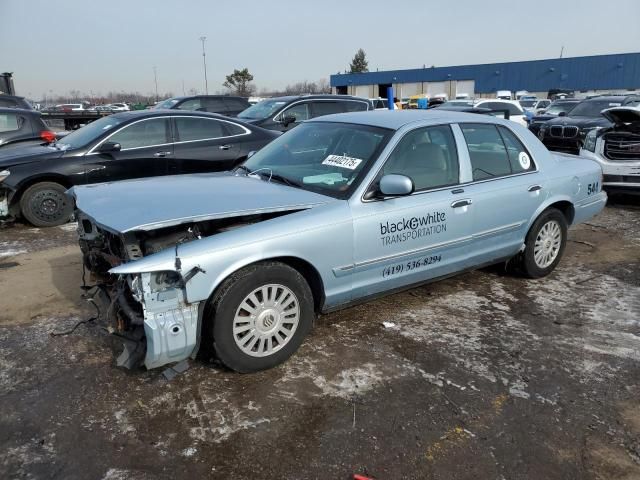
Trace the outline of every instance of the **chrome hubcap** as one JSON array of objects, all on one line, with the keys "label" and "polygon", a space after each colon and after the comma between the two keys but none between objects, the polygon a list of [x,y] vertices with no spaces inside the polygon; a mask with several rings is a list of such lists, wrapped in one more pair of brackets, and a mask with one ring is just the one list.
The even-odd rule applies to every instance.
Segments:
[{"label": "chrome hubcap", "polygon": [[292,338],[298,326],[300,315],[300,309],[298,300],[294,293],[288,287],[278,284],[270,284],[257,288],[245,297],[236,311],[233,323],[233,334],[235,342],[242,352],[248,355],[256,357],[263,357],[271,355],[283,348]]},{"label": "chrome hubcap", "polygon": [[554,262],[558,255],[562,238],[562,231],[558,222],[553,220],[544,224],[537,235],[534,248],[534,261],[539,268],[546,268]]}]

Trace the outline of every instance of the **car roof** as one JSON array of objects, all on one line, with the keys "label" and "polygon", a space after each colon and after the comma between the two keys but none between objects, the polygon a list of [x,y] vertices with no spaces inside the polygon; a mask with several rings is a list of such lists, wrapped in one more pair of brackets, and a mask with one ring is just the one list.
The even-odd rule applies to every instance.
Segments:
[{"label": "car roof", "polygon": [[628,97],[640,96],[640,95],[631,93],[633,94],[606,95],[597,96],[589,98],[583,100],[585,101],[618,101],[626,99]]},{"label": "car roof", "polygon": [[239,121],[223,115],[201,111],[178,110],[172,109],[151,109],[149,110],[138,110],[115,113],[115,114],[110,115],[115,118],[125,120],[135,118],[150,118],[156,116],[195,116],[216,118],[231,121]]},{"label": "car roof", "polygon": [[19,108],[11,107],[0,107],[0,113],[18,113],[23,114],[40,115],[40,112],[39,112],[35,110]]},{"label": "car roof", "polygon": [[199,95],[187,95],[170,97],[160,101],[160,103],[167,100],[179,100],[195,98],[221,98],[246,99],[246,97],[227,95],[211,95],[201,94]]},{"label": "car roof", "polygon": [[308,122],[332,122],[351,123],[397,130],[409,124],[419,122],[426,122],[432,124],[465,122],[484,123],[501,123],[500,120],[488,115],[480,115],[473,113],[465,113],[435,108],[427,110],[387,110],[352,112],[328,115],[315,118]]},{"label": "car roof", "polygon": [[281,101],[288,102],[296,100],[305,99],[320,99],[355,100],[353,99],[367,102],[367,98],[348,95],[317,94],[306,94],[304,95],[293,95],[277,97],[266,98],[265,100],[270,101]]}]

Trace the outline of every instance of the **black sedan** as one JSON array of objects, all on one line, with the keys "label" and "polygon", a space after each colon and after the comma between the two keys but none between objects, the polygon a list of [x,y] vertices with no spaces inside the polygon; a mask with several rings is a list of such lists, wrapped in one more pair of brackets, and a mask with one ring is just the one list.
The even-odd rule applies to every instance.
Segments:
[{"label": "black sedan", "polygon": [[603,95],[584,100],[577,105],[566,116],[559,116],[541,124],[538,131],[538,137],[548,149],[577,155],[585,140],[587,133],[596,128],[609,127],[613,124],[601,114],[602,110],[619,106],[637,106],[640,102],[640,95]]},{"label": "black sedan", "polygon": [[52,226],[64,223],[69,219],[73,207],[64,193],[68,188],[77,185],[173,174],[209,172],[231,169],[244,160],[251,151],[258,150],[280,134],[222,116],[203,112],[188,112],[172,110],[148,110],[115,114],[95,121],[71,133],[56,143],[0,151],[0,217],[22,217],[35,226]]}]

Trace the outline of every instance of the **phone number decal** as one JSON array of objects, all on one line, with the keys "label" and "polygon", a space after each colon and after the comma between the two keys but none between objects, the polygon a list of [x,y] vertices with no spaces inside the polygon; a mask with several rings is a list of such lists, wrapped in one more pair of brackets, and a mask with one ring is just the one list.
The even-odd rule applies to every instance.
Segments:
[{"label": "phone number decal", "polygon": [[441,255],[433,255],[414,260],[403,263],[388,266],[383,269],[382,274],[383,278],[391,276],[400,274],[404,272],[410,272],[414,270],[419,268],[423,268],[437,263],[441,261]]}]

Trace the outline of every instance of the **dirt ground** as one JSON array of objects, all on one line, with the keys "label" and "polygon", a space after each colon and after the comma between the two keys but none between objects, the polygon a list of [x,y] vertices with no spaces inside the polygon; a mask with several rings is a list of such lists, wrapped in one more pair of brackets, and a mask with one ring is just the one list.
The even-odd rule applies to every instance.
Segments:
[{"label": "dirt ground", "polygon": [[100,479],[105,480],[194,478],[249,479],[350,479],[355,472],[379,479],[555,479],[640,480],[640,208],[638,200],[623,199],[586,224],[572,229],[564,259],[551,277],[533,281],[507,274],[496,267],[463,275],[320,318],[301,350],[286,365],[251,376],[232,373],[206,360],[191,361],[190,369],[167,382],[160,371],[127,371],[115,367],[114,353],[119,353],[119,343],[96,322],[81,325],[71,336],[50,336],[94,315],[93,309],[81,299],[81,260],[72,225],[43,231],[18,224],[0,230],[0,478]]}]

